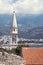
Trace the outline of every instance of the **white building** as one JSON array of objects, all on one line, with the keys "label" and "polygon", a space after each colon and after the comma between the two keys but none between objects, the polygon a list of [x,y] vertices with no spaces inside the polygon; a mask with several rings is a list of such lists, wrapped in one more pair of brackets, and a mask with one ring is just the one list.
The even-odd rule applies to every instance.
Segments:
[{"label": "white building", "polygon": [[12,21],[13,19],[12,24],[12,28],[11,32],[12,38],[12,43],[13,45],[17,44],[18,34],[18,28],[16,20],[15,11],[13,13],[13,17]]}]

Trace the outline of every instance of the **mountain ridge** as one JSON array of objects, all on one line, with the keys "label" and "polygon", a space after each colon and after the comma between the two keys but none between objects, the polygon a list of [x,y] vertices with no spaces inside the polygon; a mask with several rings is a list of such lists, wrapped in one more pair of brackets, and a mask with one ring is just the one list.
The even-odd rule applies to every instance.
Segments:
[{"label": "mountain ridge", "polygon": [[[43,14],[35,15],[34,15],[27,14],[23,16],[20,15],[16,15],[18,25],[19,33],[19,37],[30,38],[43,38]],[[1,36],[3,33],[5,34],[10,34],[11,27],[12,19],[12,15],[8,14],[0,14],[0,29],[3,29],[1,30],[0,31]],[[38,30],[37,31],[37,29],[38,29]],[[6,32],[7,32],[8,33],[6,33]],[[3,31],[4,31],[4,32],[3,32]]]}]

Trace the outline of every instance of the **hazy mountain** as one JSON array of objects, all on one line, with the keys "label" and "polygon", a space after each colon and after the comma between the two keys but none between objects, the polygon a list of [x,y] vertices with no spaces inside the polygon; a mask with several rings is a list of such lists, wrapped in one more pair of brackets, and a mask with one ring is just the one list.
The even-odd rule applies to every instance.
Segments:
[{"label": "hazy mountain", "polygon": [[[31,29],[27,31],[19,31],[19,37],[27,38],[31,38],[36,39],[37,38],[38,39],[43,38],[43,27],[38,27]],[[20,34],[21,34],[21,35],[20,36]]]},{"label": "hazy mountain", "polygon": [[[34,15],[29,14],[23,15],[19,15],[21,14],[17,15],[16,14],[17,20],[19,31],[19,37],[32,38],[43,38],[43,14],[40,14],[36,15],[38,14]],[[13,15],[7,14],[0,14],[0,32],[1,36],[3,34],[9,34],[11,30],[12,16]]]}]

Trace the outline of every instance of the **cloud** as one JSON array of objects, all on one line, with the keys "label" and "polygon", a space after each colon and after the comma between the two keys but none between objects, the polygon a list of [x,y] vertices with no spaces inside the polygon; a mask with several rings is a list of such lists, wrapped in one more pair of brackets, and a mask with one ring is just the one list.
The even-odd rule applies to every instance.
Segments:
[{"label": "cloud", "polygon": [[27,13],[31,14],[34,14],[43,13],[43,3],[42,5],[43,1],[41,0],[41,2],[40,4],[40,0],[25,0],[21,2],[20,0],[17,2],[16,1],[16,5],[15,3],[17,11],[20,13],[26,14],[24,13],[29,14]]},{"label": "cloud", "polygon": [[43,13],[43,0],[16,0],[16,3],[15,0],[0,0],[0,13],[12,13],[12,12],[15,8],[16,13],[25,14],[38,14]]},{"label": "cloud", "polygon": [[13,9],[12,3],[11,5],[12,0],[0,0],[0,14],[7,13],[11,13],[11,12]]}]

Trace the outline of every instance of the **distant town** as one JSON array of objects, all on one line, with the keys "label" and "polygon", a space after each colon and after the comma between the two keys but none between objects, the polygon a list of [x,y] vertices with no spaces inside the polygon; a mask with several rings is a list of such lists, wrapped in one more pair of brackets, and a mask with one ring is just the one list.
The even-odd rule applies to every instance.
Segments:
[{"label": "distant town", "polygon": [[[9,35],[3,35],[3,36],[0,36],[0,65],[30,65],[31,64],[32,65],[32,64],[40,64],[40,65],[43,64],[43,60],[42,60],[43,56],[42,55],[43,52],[42,51],[43,51],[42,47],[43,47],[43,39],[29,39],[29,38],[22,38],[22,37],[20,38],[18,37],[18,33],[20,33],[18,32],[18,26],[17,27],[16,16],[15,16],[15,11],[13,11],[13,17],[12,17],[12,25],[11,25],[11,30]],[[39,47],[38,49],[37,47]],[[34,46],[34,45],[36,45]],[[34,48],[33,47],[34,47]],[[40,48],[41,47],[41,48]],[[41,56],[41,57],[40,56]],[[38,60],[37,59],[38,59]],[[41,60],[40,59],[41,59]],[[35,61],[36,61],[36,62]]]}]

